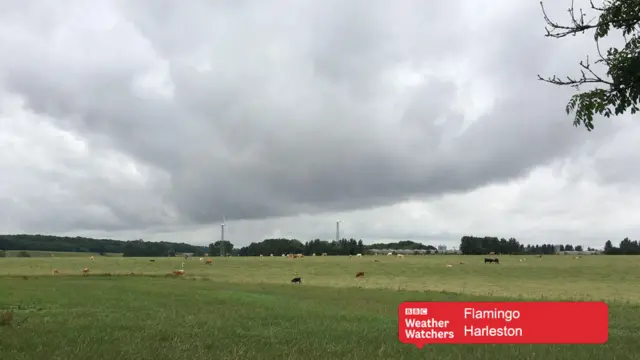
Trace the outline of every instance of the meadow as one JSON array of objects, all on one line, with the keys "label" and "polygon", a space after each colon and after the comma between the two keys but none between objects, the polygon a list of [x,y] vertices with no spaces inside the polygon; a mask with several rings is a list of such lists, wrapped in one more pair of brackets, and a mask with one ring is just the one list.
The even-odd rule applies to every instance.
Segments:
[{"label": "meadow", "polygon": [[[98,256],[91,262],[88,256],[14,258],[0,258],[0,311],[13,311],[14,319],[11,325],[0,326],[0,360],[37,359],[319,359],[500,359],[638,359],[640,344],[636,339],[640,326],[640,258],[633,256],[588,256],[578,259],[568,256],[527,257],[527,262],[520,262],[518,256],[500,256],[501,265],[483,263],[483,256],[433,256],[380,257],[306,257],[302,259],[259,257],[214,258],[213,265],[201,264],[198,259],[168,258],[124,258],[116,256]],[[609,342],[604,345],[431,345],[421,349],[400,343],[397,337],[397,306],[404,301],[479,301],[484,300],[604,300],[609,304],[610,314]],[[180,268],[184,260],[185,276],[177,278],[164,275]],[[292,285],[288,281],[295,276],[303,277],[303,285]],[[357,271],[365,271],[365,278],[358,280],[353,277]],[[91,276],[81,276],[83,267],[91,268]],[[55,268],[61,272],[55,276],[50,273]]]}]

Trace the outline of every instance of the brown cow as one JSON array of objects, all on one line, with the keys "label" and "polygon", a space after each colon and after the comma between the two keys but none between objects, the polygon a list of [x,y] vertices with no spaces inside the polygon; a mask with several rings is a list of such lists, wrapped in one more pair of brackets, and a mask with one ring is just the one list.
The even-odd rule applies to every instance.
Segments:
[{"label": "brown cow", "polygon": [[52,275],[60,274],[59,273],[59,271],[57,269],[53,269],[52,271]]},{"label": "brown cow", "polygon": [[89,273],[90,269],[88,268],[84,268],[82,271],[83,275],[87,275]]},{"label": "brown cow", "polygon": [[212,260],[213,259],[209,258],[206,260],[206,264],[211,265],[212,265]]},{"label": "brown cow", "polygon": [[356,278],[360,278],[364,277],[364,272],[359,272],[356,274]]}]

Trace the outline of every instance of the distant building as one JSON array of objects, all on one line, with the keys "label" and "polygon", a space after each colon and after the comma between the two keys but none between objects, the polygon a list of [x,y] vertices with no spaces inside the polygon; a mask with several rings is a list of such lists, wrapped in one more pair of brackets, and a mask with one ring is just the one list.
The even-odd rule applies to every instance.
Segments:
[{"label": "distant building", "polygon": [[446,252],[447,250],[447,246],[445,245],[438,245],[437,247],[437,251],[440,252]]}]

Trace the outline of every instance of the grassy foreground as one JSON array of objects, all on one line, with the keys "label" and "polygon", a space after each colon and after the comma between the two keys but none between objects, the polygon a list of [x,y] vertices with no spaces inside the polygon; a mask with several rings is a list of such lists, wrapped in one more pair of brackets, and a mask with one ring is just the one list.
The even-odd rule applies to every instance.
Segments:
[{"label": "grassy foreground", "polygon": [[[0,327],[0,359],[266,359],[462,359],[637,359],[640,352],[640,291],[636,286],[640,276],[637,257],[591,256],[576,260],[566,256],[532,257],[521,263],[518,257],[501,257],[501,265],[483,265],[481,257],[425,256],[401,259],[379,256],[348,259],[344,257],[320,257],[295,260],[279,258],[248,258],[216,259],[213,266],[202,265],[196,259],[185,261],[185,278],[166,278],[162,275],[181,266],[182,259],[136,259],[101,257],[92,262],[87,258],[0,258],[0,310],[13,310],[15,317],[12,325]],[[435,345],[420,350],[397,340],[397,305],[404,301],[459,301],[507,299],[605,299],[610,305],[610,336],[607,345],[544,346],[514,345]],[[287,283],[295,275],[302,276],[304,283],[299,286]],[[82,267],[91,267],[93,276],[79,276]],[[367,277],[361,281],[353,279],[356,271],[365,271]],[[106,273],[131,274],[136,276],[98,276]],[[57,268],[62,276],[51,276],[51,268]]]}]

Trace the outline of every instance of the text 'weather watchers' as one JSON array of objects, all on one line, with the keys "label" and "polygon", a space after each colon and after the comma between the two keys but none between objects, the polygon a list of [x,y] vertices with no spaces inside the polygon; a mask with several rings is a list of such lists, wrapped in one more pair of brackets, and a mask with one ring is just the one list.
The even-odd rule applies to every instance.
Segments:
[{"label": "text 'weather watchers'", "polygon": [[463,302],[405,302],[400,305],[398,311],[398,335],[401,342],[421,347],[427,344],[580,344],[604,344],[608,339],[608,306],[602,302],[477,302],[473,303]]}]

